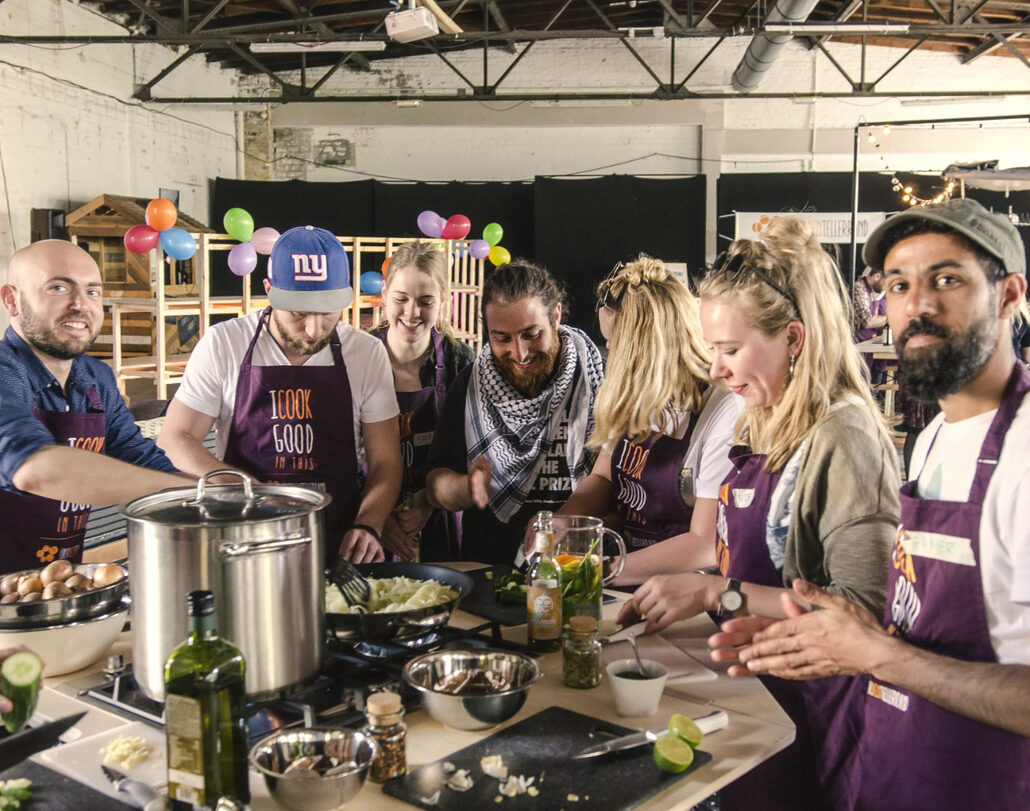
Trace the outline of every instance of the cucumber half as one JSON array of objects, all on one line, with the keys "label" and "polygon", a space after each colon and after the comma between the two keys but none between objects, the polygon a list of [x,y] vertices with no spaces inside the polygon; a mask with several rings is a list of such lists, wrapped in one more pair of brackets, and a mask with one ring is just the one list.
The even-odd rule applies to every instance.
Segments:
[{"label": "cucumber half", "polygon": [[36,654],[29,651],[19,651],[7,657],[0,666],[0,693],[8,698],[13,705],[11,710],[0,715],[8,731],[13,734],[20,731],[34,711],[37,702],[43,667],[42,662]]}]

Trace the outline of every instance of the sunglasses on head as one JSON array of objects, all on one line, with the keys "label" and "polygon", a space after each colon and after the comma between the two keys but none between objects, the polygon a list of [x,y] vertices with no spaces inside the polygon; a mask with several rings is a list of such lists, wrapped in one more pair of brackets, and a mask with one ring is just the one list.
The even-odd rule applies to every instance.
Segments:
[{"label": "sunglasses on head", "polygon": [[607,277],[600,285],[600,293],[597,300],[596,311],[606,307],[618,311],[620,306],[622,294],[625,292],[625,286],[618,296],[614,294],[613,289],[617,273],[625,266],[623,262],[619,262],[614,267]]},{"label": "sunglasses on head", "polygon": [[800,307],[794,295],[786,288],[775,281],[761,269],[748,262],[743,254],[735,254],[731,256],[725,250],[716,259],[709,268],[709,276],[715,276],[722,275],[731,283],[751,272],[758,277],[791,303],[799,319],[801,319]]}]

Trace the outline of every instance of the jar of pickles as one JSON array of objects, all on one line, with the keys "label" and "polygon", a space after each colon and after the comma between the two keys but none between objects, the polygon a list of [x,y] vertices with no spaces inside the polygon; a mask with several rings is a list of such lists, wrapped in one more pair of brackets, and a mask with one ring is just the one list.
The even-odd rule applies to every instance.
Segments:
[{"label": "jar of pickles", "polygon": [[563,640],[563,683],[571,688],[587,689],[599,686],[601,679],[601,644],[597,637],[597,620],[592,616],[578,615],[570,618],[569,625]]}]

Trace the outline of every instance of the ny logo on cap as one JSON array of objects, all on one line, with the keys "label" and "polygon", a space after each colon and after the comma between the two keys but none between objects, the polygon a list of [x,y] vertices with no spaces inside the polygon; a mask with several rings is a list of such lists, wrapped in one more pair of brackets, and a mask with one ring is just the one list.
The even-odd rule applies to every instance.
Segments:
[{"label": "ny logo on cap", "polygon": [[317,282],[326,281],[328,277],[327,264],[327,258],[325,254],[292,254],[294,266],[294,281],[300,281]]}]

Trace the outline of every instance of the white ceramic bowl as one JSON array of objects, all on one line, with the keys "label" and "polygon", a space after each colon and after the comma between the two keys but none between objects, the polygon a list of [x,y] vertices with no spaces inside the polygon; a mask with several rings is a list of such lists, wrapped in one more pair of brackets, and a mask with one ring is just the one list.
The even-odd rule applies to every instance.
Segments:
[{"label": "white ceramic bowl", "polygon": [[625,659],[613,661],[607,665],[608,680],[614,695],[616,711],[620,716],[639,717],[651,716],[656,712],[668,677],[668,670],[659,662],[644,658],[642,662],[647,677],[640,676],[635,659]]},{"label": "white ceramic bowl", "polygon": [[36,653],[44,663],[44,677],[50,677],[73,672],[92,664],[103,656],[111,647],[124,625],[127,617],[128,606],[123,604],[114,611],[92,619],[40,628],[21,630],[0,630],[0,649],[22,645]]}]

